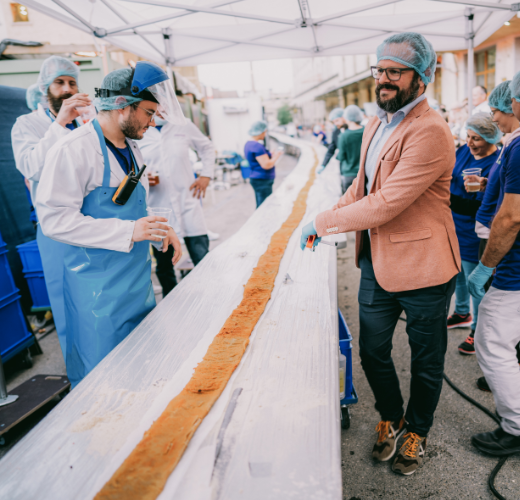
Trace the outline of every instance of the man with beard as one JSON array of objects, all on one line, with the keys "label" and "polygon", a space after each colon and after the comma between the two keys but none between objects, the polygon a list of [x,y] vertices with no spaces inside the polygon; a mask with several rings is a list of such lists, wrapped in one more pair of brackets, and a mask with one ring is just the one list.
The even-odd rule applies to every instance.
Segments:
[{"label": "man with beard", "polygon": [[[303,228],[301,243],[303,248],[309,236],[316,235],[315,244],[325,235],[356,230],[356,263],[362,269],[359,293],[360,339],[360,354],[363,368],[373,392],[381,419],[376,428],[377,438],[372,454],[377,461],[389,461],[396,453],[398,439],[404,434],[404,441],[391,467],[396,473],[411,475],[422,464],[428,435],[441,392],[445,351],[447,346],[447,312],[461,266],[459,249],[450,207],[450,182],[455,160],[454,144],[449,128],[441,116],[429,107],[425,94],[426,87],[434,78],[437,57],[430,43],[419,33],[403,33],[389,37],[377,48],[377,65],[371,69],[376,82],[378,112],[366,126],[363,139],[359,172],[352,185],[333,208],[320,214]],[[394,329],[403,311],[406,315],[406,328],[411,349],[411,377],[410,396],[406,412],[391,354]]]},{"label": "man with beard", "polygon": [[[96,89],[95,105],[99,112],[98,117],[58,142],[48,153],[40,182],[37,204],[42,230],[46,236],[67,244],[64,259],[64,287],[67,334],[66,369],[73,388],[115,347],[139,324],[155,305],[151,276],[151,260],[149,242],[162,242],[161,247],[165,253],[170,245],[174,247],[173,264],[182,256],[180,243],[173,229],[167,225],[168,219],[147,214],[148,183],[140,151],[132,139],[141,139],[148,128],[154,125],[154,116],[160,105],[162,117],[173,123],[184,123],[184,117],[165,72],[153,63],[139,61],[134,70],[128,68],[114,71],[104,78],[101,89]],[[120,198],[125,185],[126,199]]]},{"label": "man with beard", "polygon": [[[36,203],[38,186],[42,173],[46,156],[51,147],[61,138],[69,134],[83,123],[78,119],[79,113],[75,108],[91,105],[87,94],[78,93],[78,85],[79,67],[73,62],[62,57],[52,56],[43,62],[37,82],[40,92],[47,98],[48,106],[47,110],[39,103],[35,112],[20,116],[15,123],[12,130],[12,145],[17,168],[28,181],[32,203]],[[38,224],[37,229],[37,240],[42,262],[45,280],[56,329],[64,358],[66,351],[66,326],[63,297],[63,256],[65,246],[44,236]]]}]

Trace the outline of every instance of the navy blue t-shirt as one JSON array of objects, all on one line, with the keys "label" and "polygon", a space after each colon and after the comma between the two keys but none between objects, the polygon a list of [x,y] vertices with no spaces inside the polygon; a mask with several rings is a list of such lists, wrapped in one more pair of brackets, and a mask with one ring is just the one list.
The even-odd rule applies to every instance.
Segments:
[{"label": "navy blue t-shirt", "polygon": [[270,159],[272,154],[264,147],[264,145],[256,141],[249,141],[245,144],[244,151],[244,155],[248,162],[251,169],[250,179],[275,179],[275,167],[268,170],[263,169],[258,162],[256,158],[263,155],[267,154]]},{"label": "navy blue t-shirt", "polygon": [[503,157],[503,152],[502,157],[493,165],[489,173],[488,180],[481,205],[476,215],[476,220],[485,226],[489,228],[491,227],[492,221],[495,214],[500,192],[500,170]]},{"label": "navy blue t-shirt", "polygon": [[[500,193],[497,208],[497,213],[500,208],[505,194],[520,194],[520,138],[516,138],[508,147],[504,153],[503,157],[502,166],[500,170]],[[500,290],[509,291],[520,291],[520,233],[517,235],[512,247],[509,251],[498,264],[492,286]]]},{"label": "navy blue t-shirt", "polygon": [[[483,192],[467,192],[464,185],[464,179],[462,171],[471,168],[481,168],[481,177],[488,177],[491,168],[496,161],[499,155],[498,151],[482,159],[476,160],[472,154],[468,146],[464,145],[457,150],[456,155],[456,162],[453,171],[450,192],[464,200],[482,201],[484,194]],[[468,215],[452,212],[454,222],[459,243],[461,259],[469,262],[478,263],[479,259],[478,253],[480,241],[475,231],[475,224],[476,220],[474,215]]]},{"label": "navy blue t-shirt", "polygon": [[133,158],[129,147],[123,148],[118,148],[114,145],[107,139],[105,137],[105,142],[116,158],[126,175],[128,175],[130,171],[133,162]]}]

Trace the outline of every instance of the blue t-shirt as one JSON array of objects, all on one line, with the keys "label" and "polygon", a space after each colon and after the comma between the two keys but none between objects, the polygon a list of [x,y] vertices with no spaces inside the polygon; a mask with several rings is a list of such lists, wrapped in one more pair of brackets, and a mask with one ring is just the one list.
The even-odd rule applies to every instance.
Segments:
[{"label": "blue t-shirt", "polygon": [[[133,158],[129,147],[123,148],[118,148],[114,145],[107,139],[105,137],[105,142],[116,158],[126,175],[128,175],[130,171],[133,162]],[[137,167],[136,170],[137,173]]]},{"label": "blue t-shirt", "polygon": [[250,179],[275,179],[275,167],[268,170],[263,169],[258,162],[256,158],[263,155],[267,154],[270,159],[272,154],[259,142],[255,141],[249,141],[245,144],[244,151],[244,155],[248,162],[251,169]]},{"label": "blue t-shirt", "polygon": [[[499,155],[499,151],[496,151],[492,154],[482,159],[476,160],[472,154],[468,146],[464,145],[457,150],[456,155],[456,162],[453,171],[450,192],[463,200],[481,201],[485,193],[479,192],[468,193],[465,188],[462,171],[471,168],[478,168],[482,169],[481,176],[488,177],[491,168],[496,161]],[[464,215],[453,211],[452,213],[460,248],[461,259],[469,262],[478,263],[479,260],[478,255],[480,240],[475,231],[475,224],[476,220],[474,215]]]},{"label": "blue t-shirt", "polygon": [[[520,194],[520,138],[516,138],[508,147],[504,153],[503,157],[502,166],[500,170],[500,193],[497,208],[497,213],[500,208],[505,194]],[[509,251],[498,264],[492,286],[500,290],[509,291],[520,291],[520,232]]]},{"label": "blue t-shirt", "polygon": [[493,165],[489,173],[488,180],[481,205],[476,215],[476,220],[485,226],[490,228],[494,216],[496,212],[496,209],[500,192],[500,170],[504,153],[502,153],[502,157]]}]

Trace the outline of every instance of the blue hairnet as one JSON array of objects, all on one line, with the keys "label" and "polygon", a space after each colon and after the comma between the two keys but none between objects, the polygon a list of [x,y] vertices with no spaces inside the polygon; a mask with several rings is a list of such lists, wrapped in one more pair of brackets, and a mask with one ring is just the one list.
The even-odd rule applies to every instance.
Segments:
[{"label": "blue hairnet", "polygon": [[[129,68],[123,68],[111,72],[105,76],[100,88],[112,90],[120,90],[131,86],[132,70]],[[130,96],[114,96],[110,97],[96,98],[93,103],[98,111],[107,111],[125,108],[135,103],[142,101],[141,98]]]},{"label": "blue hairnet", "polygon": [[382,60],[391,60],[403,64],[408,67],[412,68],[418,73],[425,84],[426,85],[434,81],[437,61],[437,56],[431,44],[420,34],[412,32],[406,32],[391,36],[378,46],[376,53],[378,62]]},{"label": "blue hairnet", "polygon": [[262,120],[256,122],[254,122],[248,132],[250,136],[254,137],[259,135],[266,131],[268,126],[266,122]]},{"label": "blue hairnet", "polygon": [[495,144],[499,142],[503,135],[488,113],[481,112],[475,114],[468,118],[466,126],[467,129],[471,130],[480,136],[487,142],[491,144]]},{"label": "blue hairnet", "polygon": [[77,82],[79,75],[79,67],[72,61],[59,56],[51,56],[43,62],[38,78],[37,83],[41,92],[46,95],[49,87],[55,79],[61,76],[68,76],[73,77]]},{"label": "blue hairnet", "polygon": [[520,102],[520,72],[517,72],[514,76],[512,80],[509,85],[511,93],[511,97],[515,99],[518,102]]},{"label": "blue hairnet", "polygon": [[43,96],[43,95],[39,88],[37,82],[28,88],[26,92],[26,100],[28,108],[32,111],[36,110]]},{"label": "blue hairnet", "polygon": [[360,124],[363,119],[363,115],[361,109],[356,105],[350,105],[346,107],[344,111],[343,116],[345,120],[354,122]]},{"label": "blue hairnet", "polygon": [[488,101],[490,107],[495,108],[502,112],[507,113],[513,113],[512,109],[511,98],[510,81],[506,81],[501,83],[496,87],[494,88],[489,97]]},{"label": "blue hairnet", "polygon": [[343,116],[343,109],[339,107],[337,107],[330,112],[328,117],[329,121],[332,121],[336,119],[344,117]]}]

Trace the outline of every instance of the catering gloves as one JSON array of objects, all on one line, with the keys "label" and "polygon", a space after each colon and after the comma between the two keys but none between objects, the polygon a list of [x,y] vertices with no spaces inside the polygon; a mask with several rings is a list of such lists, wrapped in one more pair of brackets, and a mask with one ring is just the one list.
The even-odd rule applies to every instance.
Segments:
[{"label": "catering gloves", "polygon": [[470,294],[477,299],[481,299],[485,296],[485,291],[484,286],[492,275],[495,268],[490,268],[482,264],[482,262],[480,262],[470,275],[468,279],[468,285]]},{"label": "catering gloves", "polygon": [[[302,234],[300,242],[301,249],[304,250],[307,243],[308,236],[317,235],[317,233],[314,227],[314,223],[315,222],[311,221],[302,228]],[[313,243],[313,247],[319,245],[317,244],[321,241],[321,237],[317,237]]]},{"label": "catering gloves", "polygon": [[325,169],[325,165],[320,165],[322,166],[319,166],[317,170],[317,174],[321,174],[324,170]]}]

